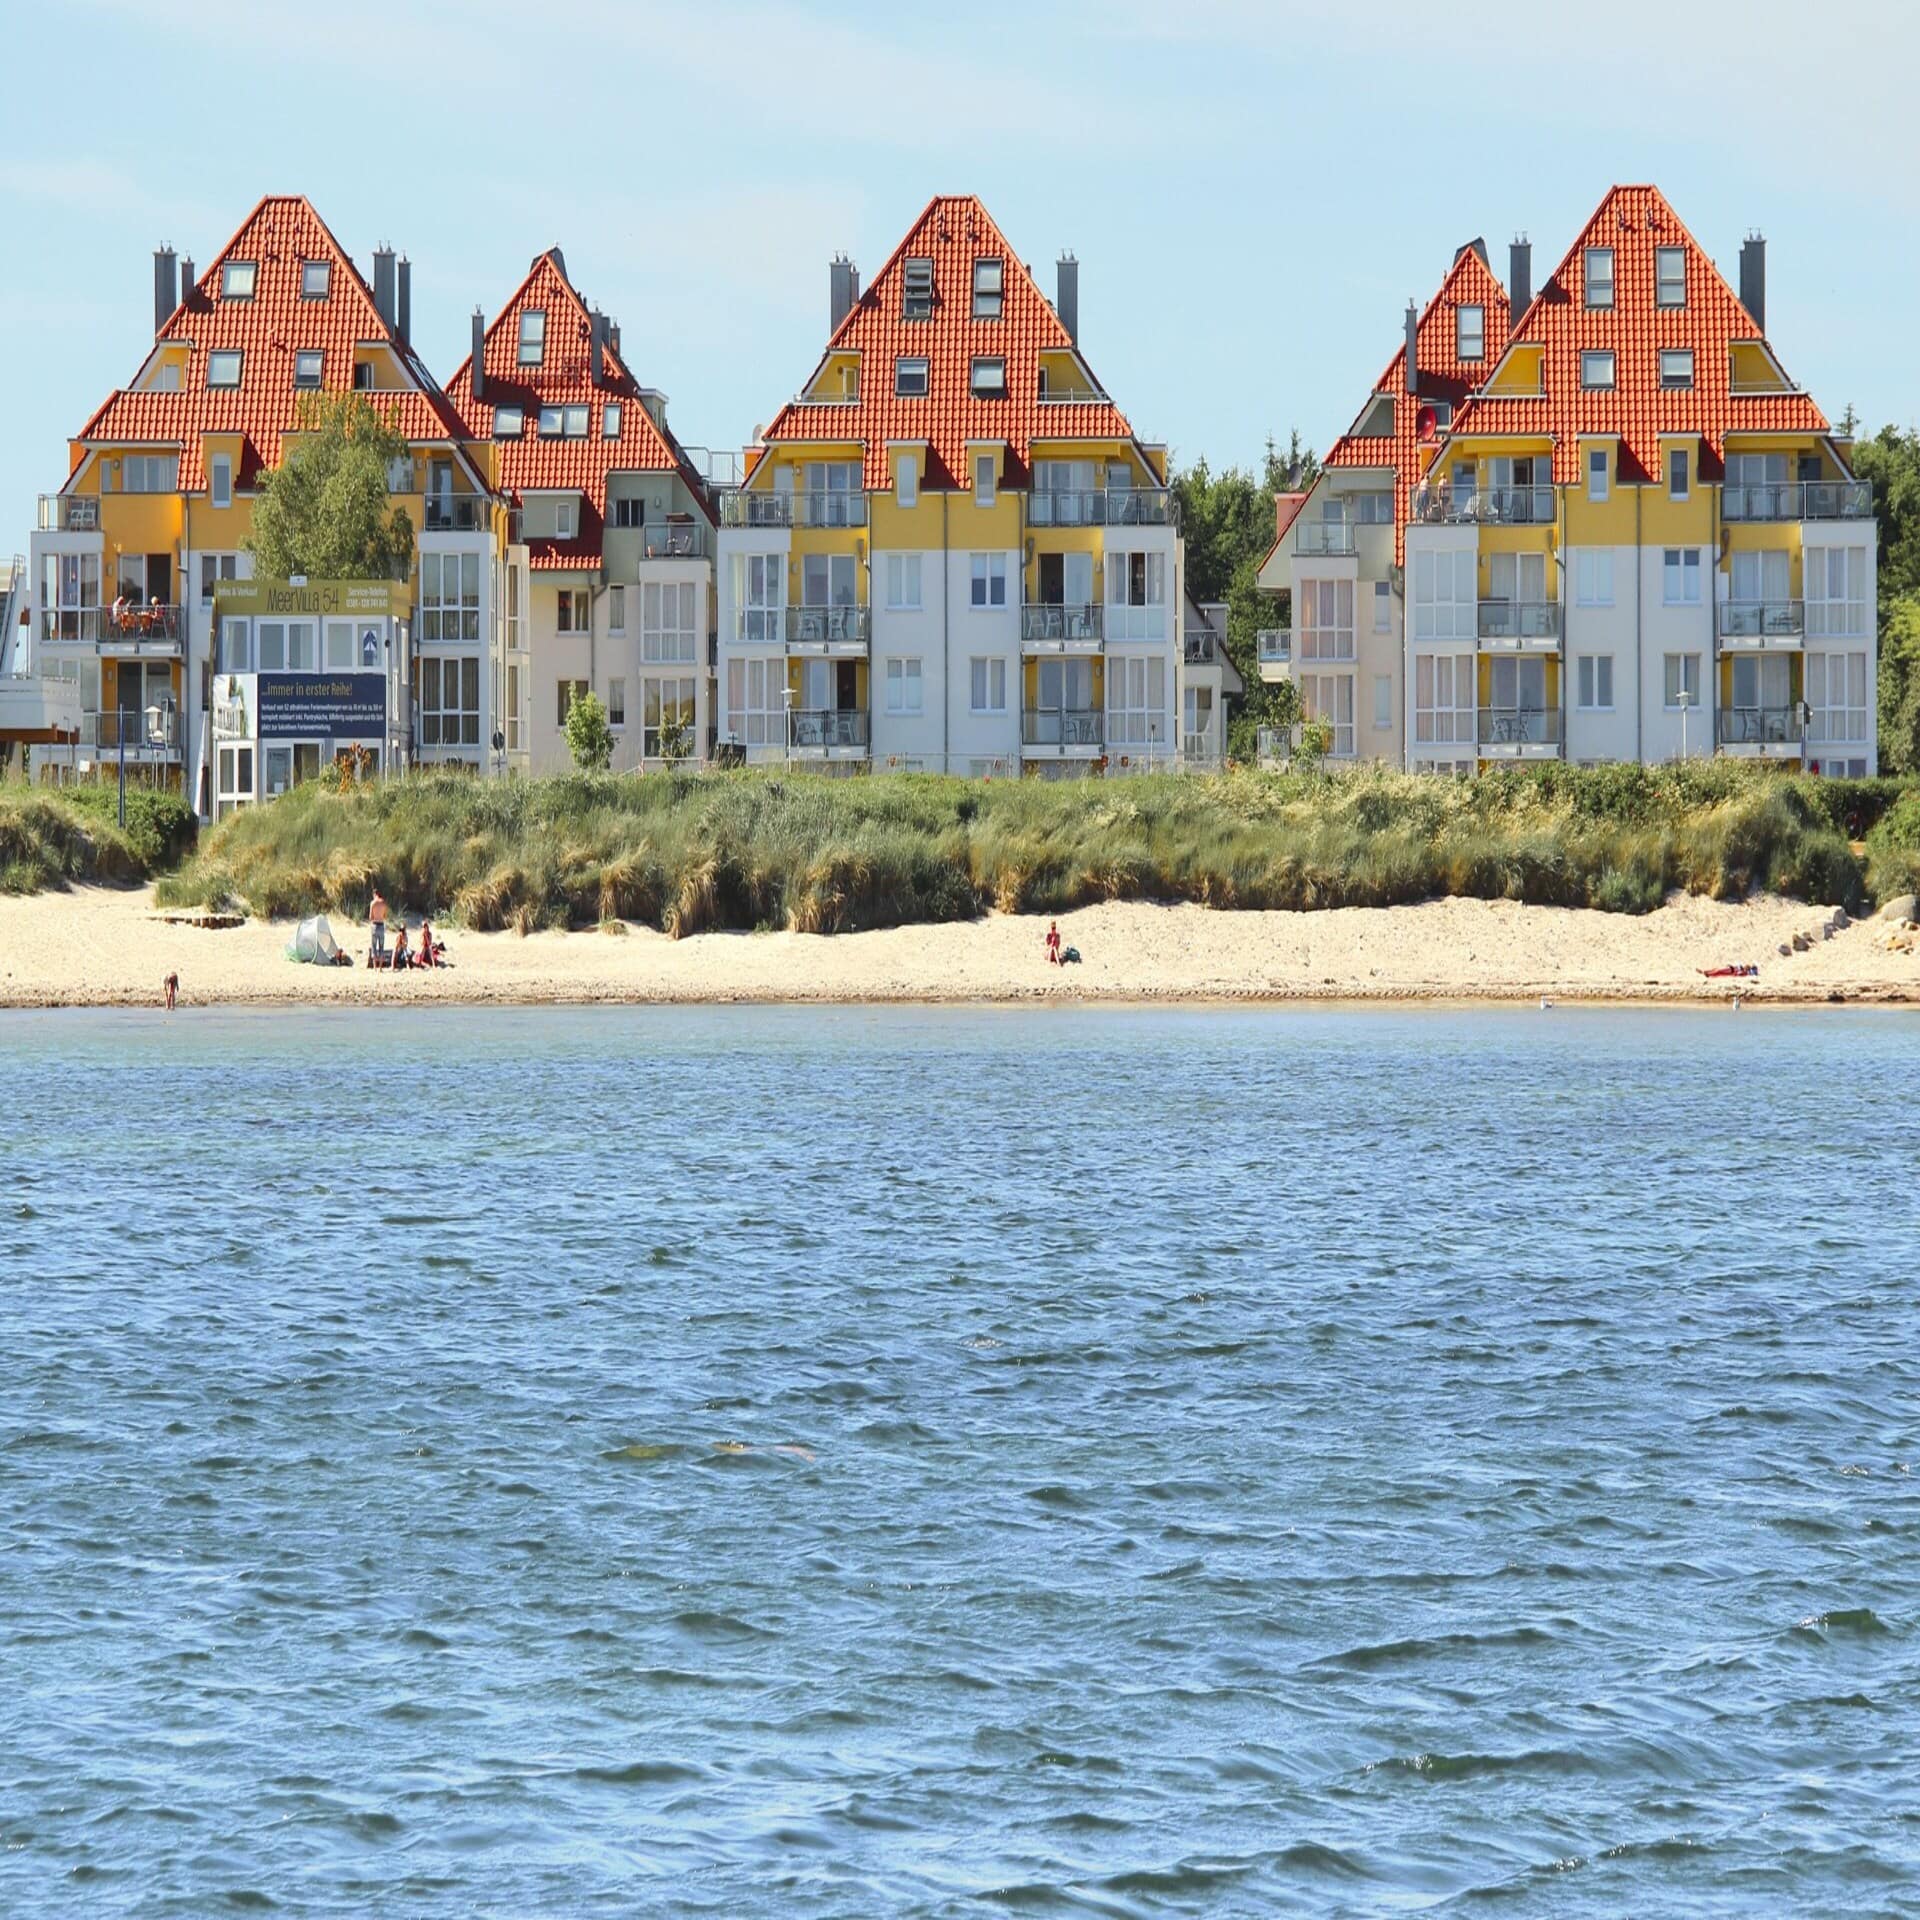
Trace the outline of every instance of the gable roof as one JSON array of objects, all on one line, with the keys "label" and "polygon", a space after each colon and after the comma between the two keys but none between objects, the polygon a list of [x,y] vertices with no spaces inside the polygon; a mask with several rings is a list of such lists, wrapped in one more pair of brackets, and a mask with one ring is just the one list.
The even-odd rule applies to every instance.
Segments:
[{"label": "gable roof", "polygon": [[[460,422],[422,362],[380,315],[369,285],[305,196],[263,197],[160,329],[154,347],[186,346],[187,360],[179,391],[117,390],[99,407],[77,436],[82,442],[177,446],[181,492],[198,492],[207,487],[202,441],[207,434],[238,434],[243,442],[235,484],[244,486],[280,461],[283,436],[295,427],[300,395],[292,384],[295,353],[322,352],[322,391],[351,392],[355,345],[375,342],[391,350],[411,386],[396,392],[376,391],[365,395],[413,443],[463,439]],[[241,385],[214,390],[207,385],[208,355],[216,350],[241,352]],[[253,261],[257,269],[252,299],[229,299],[222,292],[224,266],[230,261]],[[323,300],[301,297],[302,267],[309,260],[329,263],[329,292]]]},{"label": "gable roof", "polygon": [[[889,442],[927,444],[929,487],[965,486],[970,442],[1006,442],[1015,469],[1028,467],[1034,439],[1135,439],[1125,415],[1109,400],[1065,403],[1039,401],[1039,370],[1042,351],[1079,353],[1063,322],[977,196],[935,196],[830,337],[824,356],[852,352],[860,356],[860,399],[852,405],[789,402],[763,436],[769,442],[807,440],[863,443],[866,486],[889,485]],[[1003,262],[1001,318],[976,320],[972,314],[972,275],[975,258],[996,256]],[[935,301],[929,318],[907,320],[902,311],[907,259],[932,259]],[[971,362],[974,356],[1005,358],[1005,397],[979,400],[971,393]],[[893,365],[898,357],[929,361],[928,393],[923,397],[896,397]]]},{"label": "gable roof", "polygon": [[[1545,398],[1477,398],[1454,417],[1453,434],[1552,433],[1555,482],[1578,482],[1582,435],[1619,437],[1623,480],[1643,479],[1659,473],[1661,436],[1698,436],[1717,468],[1728,431],[1828,431],[1828,422],[1810,397],[1797,393],[1733,395],[1730,345],[1764,338],[1761,327],[1654,186],[1624,184],[1611,188],[1513,331],[1509,344],[1541,347]],[[1661,308],[1655,300],[1656,249],[1677,246],[1686,251],[1687,295],[1685,307]],[[1590,310],[1584,301],[1584,253],[1591,246],[1614,250],[1614,305]],[[1659,353],[1679,347],[1694,350],[1693,385],[1685,389],[1660,386]],[[1615,385],[1606,391],[1581,388],[1580,355],[1598,349],[1615,355]]]},{"label": "gable roof", "polygon": [[[579,491],[585,505],[574,541],[528,541],[531,567],[593,568],[601,562],[609,474],[616,471],[680,473],[699,511],[712,521],[705,488],[674,436],[648,413],[642,390],[611,340],[604,346],[602,384],[592,380],[592,311],[568,277],[559,247],[536,256],[526,276],[484,334],[482,399],[473,398],[471,351],[446,385],[448,396],[472,439],[492,439],[496,407],[519,407],[524,414],[520,437],[497,441],[499,487],[517,502],[528,491]],[[537,419],[542,406],[587,405],[589,430],[585,438],[540,438]],[[520,316],[527,311],[545,312],[544,355],[538,367],[519,365]],[[620,406],[618,434],[607,437],[605,410],[610,403]]]},{"label": "gable roof", "polygon": [[[1404,533],[1410,513],[1411,495],[1435,441],[1420,436],[1421,406],[1444,400],[1458,412],[1475,385],[1484,379],[1507,348],[1510,318],[1508,294],[1475,244],[1460,247],[1449,270],[1418,320],[1416,334],[1417,396],[1406,392],[1404,340],[1388,363],[1361,418],[1384,396],[1391,397],[1393,412],[1391,436],[1365,435],[1351,430],[1336,442],[1323,461],[1323,467],[1391,467],[1395,474],[1396,560],[1404,560]],[[1481,358],[1467,362],[1459,357],[1456,318],[1459,307],[1478,305],[1484,310],[1485,352]]]}]

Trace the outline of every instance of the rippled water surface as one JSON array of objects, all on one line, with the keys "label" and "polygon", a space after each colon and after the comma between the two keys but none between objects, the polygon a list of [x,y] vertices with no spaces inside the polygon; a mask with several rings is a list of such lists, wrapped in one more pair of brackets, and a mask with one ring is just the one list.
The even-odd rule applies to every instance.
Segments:
[{"label": "rippled water surface", "polygon": [[1911,1914],[1920,1902],[1920,1352],[1919,1023],[1891,1013],[712,1011],[0,1016],[0,1913],[489,1915],[1105,1913]]}]

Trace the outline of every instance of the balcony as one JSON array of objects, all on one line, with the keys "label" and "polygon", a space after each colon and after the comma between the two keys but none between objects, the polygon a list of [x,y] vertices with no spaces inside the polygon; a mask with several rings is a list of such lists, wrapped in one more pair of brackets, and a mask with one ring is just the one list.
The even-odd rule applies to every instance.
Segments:
[{"label": "balcony", "polygon": [[733,491],[720,496],[721,524],[730,527],[787,528],[863,528],[869,523],[866,492],[845,490],[799,491]]},{"label": "balcony", "polygon": [[57,494],[39,496],[37,530],[44,532],[95,532],[99,530],[99,502],[97,496]]},{"label": "balcony", "polygon": [[1804,734],[1802,708],[1797,705],[1781,706],[1738,706],[1719,709],[1715,717],[1716,743],[1730,757],[1769,759],[1795,759],[1803,753]]},{"label": "balcony", "polygon": [[1746,484],[1727,483],[1722,490],[1722,518],[1729,524],[1743,524],[1864,519],[1872,514],[1871,484],[1865,481],[1841,480]]},{"label": "balcony", "polygon": [[1558,650],[1561,631],[1561,612],[1558,602],[1531,602],[1496,599],[1478,602],[1478,632],[1481,640],[1489,649],[1513,649],[1548,652]]},{"label": "balcony", "polygon": [[647,524],[638,530],[642,537],[644,558],[651,559],[703,558],[707,552],[706,526],[702,521],[690,518]]},{"label": "balcony", "polygon": [[1356,522],[1344,518],[1295,522],[1293,552],[1300,556],[1346,556],[1356,553]]},{"label": "balcony", "polygon": [[1488,758],[1550,758],[1559,756],[1564,736],[1563,717],[1558,709],[1482,707],[1478,715],[1478,742]]},{"label": "balcony", "polygon": [[1108,488],[1070,489],[1035,489],[1029,496],[1029,524],[1035,527],[1178,526],[1178,515],[1170,490],[1162,488]]},{"label": "balcony", "polygon": [[1040,406],[1063,406],[1067,405],[1104,406],[1111,404],[1110,398],[1103,390],[1073,386],[1062,386],[1047,382],[1040,386],[1037,397]]},{"label": "balcony", "polygon": [[1291,727],[1281,728],[1268,726],[1257,728],[1256,743],[1257,758],[1262,762],[1288,762],[1301,745],[1304,728],[1297,723]]},{"label": "balcony", "polygon": [[103,655],[115,657],[171,657],[178,654],[185,627],[181,607],[157,604],[117,611],[106,607],[41,608],[36,630],[38,640],[52,644],[93,646]]},{"label": "balcony", "polygon": [[1103,714],[1099,708],[1022,708],[1022,746],[1036,751],[1097,753],[1103,744]]},{"label": "balcony", "polygon": [[429,533],[484,532],[490,530],[492,502],[485,496],[430,493],[424,499],[424,530]]},{"label": "balcony", "polygon": [[1556,517],[1555,490],[1550,484],[1464,488],[1444,482],[1425,485],[1415,490],[1410,509],[1410,520],[1421,525],[1551,525]]},{"label": "balcony", "polygon": [[843,657],[865,655],[870,643],[871,609],[859,605],[813,606],[788,606],[784,611],[784,638],[789,654]]},{"label": "balcony", "polygon": [[1804,604],[1800,601],[1757,602],[1728,600],[1718,603],[1718,631],[1724,647],[1729,651],[1796,650],[1803,645],[1805,627]]},{"label": "balcony", "polygon": [[1097,653],[1102,649],[1104,630],[1104,608],[1099,604],[1075,605],[1027,603],[1021,607],[1021,636],[1024,649],[1034,653]]},{"label": "balcony", "polygon": [[1184,636],[1184,654],[1188,665],[1211,665],[1227,657],[1225,636],[1210,628],[1202,630],[1188,630]]},{"label": "balcony", "polygon": [[1293,634],[1291,628],[1260,629],[1257,634],[1258,661],[1263,682],[1271,684],[1288,681],[1292,678],[1293,648]]},{"label": "balcony", "polygon": [[864,758],[870,746],[870,720],[866,711],[855,709],[794,709],[789,714],[789,744],[792,754]]},{"label": "balcony", "polygon": [[94,710],[83,715],[80,747],[118,758],[123,743],[127,760],[166,760],[179,758],[180,718],[178,711],[166,711],[152,727],[145,710]]}]

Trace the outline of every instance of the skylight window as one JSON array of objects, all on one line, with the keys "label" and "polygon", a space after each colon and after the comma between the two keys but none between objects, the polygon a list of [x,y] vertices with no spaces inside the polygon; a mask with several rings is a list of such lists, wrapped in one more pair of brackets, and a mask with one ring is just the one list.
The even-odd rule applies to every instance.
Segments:
[{"label": "skylight window", "polygon": [[304,350],[295,353],[294,361],[293,382],[296,389],[318,389],[323,383],[324,352],[318,350]]},{"label": "skylight window", "polygon": [[1686,271],[1686,255],[1684,247],[1661,247],[1656,249],[1656,304],[1663,308],[1684,308],[1687,302]]},{"label": "skylight window", "polygon": [[495,439],[519,439],[523,432],[523,408],[516,406],[498,406],[494,410],[493,432]]},{"label": "skylight window", "polygon": [[925,397],[929,390],[929,361],[924,358],[898,358],[895,364],[895,392],[898,397]]},{"label": "skylight window", "polygon": [[911,319],[925,319],[931,316],[934,298],[934,264],[930,258],[909,257],[905,262],[903,290],[903,317]]},{"label": "skylight window", "polygon": [[610,440],[617,440],[621,437],[622,423],[622,406],[618,403],[608,403],[603,409],[603,438]]},{"label": "skylight window", "polygon": [[1588,351],[1581,354],[1581,384],[1583,389],[1598,390],[1612,389],[1615,385],[1615,355],[1610,351]]},{"label": "skylight window", "polygon": [[589,408],[585,405],[569,405],[565,410],[565,432],[567,438],[585,438],[588,432],[589,420]]},{"label": "skylight window", "polygon": [[324,300],[330,296],[330,285],[331,263],[323,260],[310,260],[302,263],[301,298],[311,300]]},{"label": "skylight window", "polygon": [[243,353],[238,350],[222,350],[209,353],[206,384],[212,389],[231,389],[240,387],[243,368]]},{"label": "skylight window", "polygon": [[589,409],[586,405],[542,406],[539,416],[539,436],[544,439],[585,439],[588,431]]},{"label": "skylight window", "polygon": [[974,397],[996,399],[1006,395],[1006,371],[1004,357],[975,357],[971,365],[971,391]]},{"label": "skylight window", "polygon": [[1659,370],[1660,384],[1663,389],[1690,389],[1694,384],[1694,355],[1691,349],[1662,350],[1659,357]]},{"label": "skylight window", "polygon": [[1000,257],[982,257],[973,262],[973,318],[1000,318],[1003,310],[1003,291],[1004,263]]},{"label": "skylight window", "polygon": [[546,321],[546,313],[541,310],[527,310],[521,314],[519,324],[518,349],[518,364],[525,366],[537,366],[543,364]]},{"label": "skylight window", "polygon": [[1610,248],[1587,248],[1584,253],[1584,305],[1590,309],[1611,309],[1614,305],[1614,251]]},{"label": "skylight window", "polygon": [[228,260],[222,267],[222,297],[238,301],[252,300],[255,293],[258,263],[248,260]]},{"label": "skylight window", "polygon": [[1462,305],[1456,309],[1456,343],[1457,357],[1464,361],[1482,360],[1485,356],[1485,308],[1479,305]]}]

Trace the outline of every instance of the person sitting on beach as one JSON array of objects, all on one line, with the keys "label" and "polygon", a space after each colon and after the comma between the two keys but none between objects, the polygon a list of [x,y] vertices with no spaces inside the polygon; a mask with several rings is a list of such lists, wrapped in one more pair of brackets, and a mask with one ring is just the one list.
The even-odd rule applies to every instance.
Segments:
[{"label": "person sitting on beach", "polygon": [[394,971],[406,970],[413,964],[408,947],[408,933],[403,921],[398,928],[391,964]]},{"label": "person sitting on beach", "polygon": [[1061,961],[1061,938],[1056,921],[1050,925],[1045,942],[1049,964],[1059,965]]},{"label": "person sitting on beach", "polygon": [[373,892],[369,913],[371,932],[370,960],[376,965],[384,958],[386,950],[386,925],[388,914],[387,904],[377,888]]},{"label": "person sitting on beach", "polygon": [[436,942],[429,920],[423,919],[418,935],[418,951],[416,965],[430,969],[439,966],[441,946]]}]

